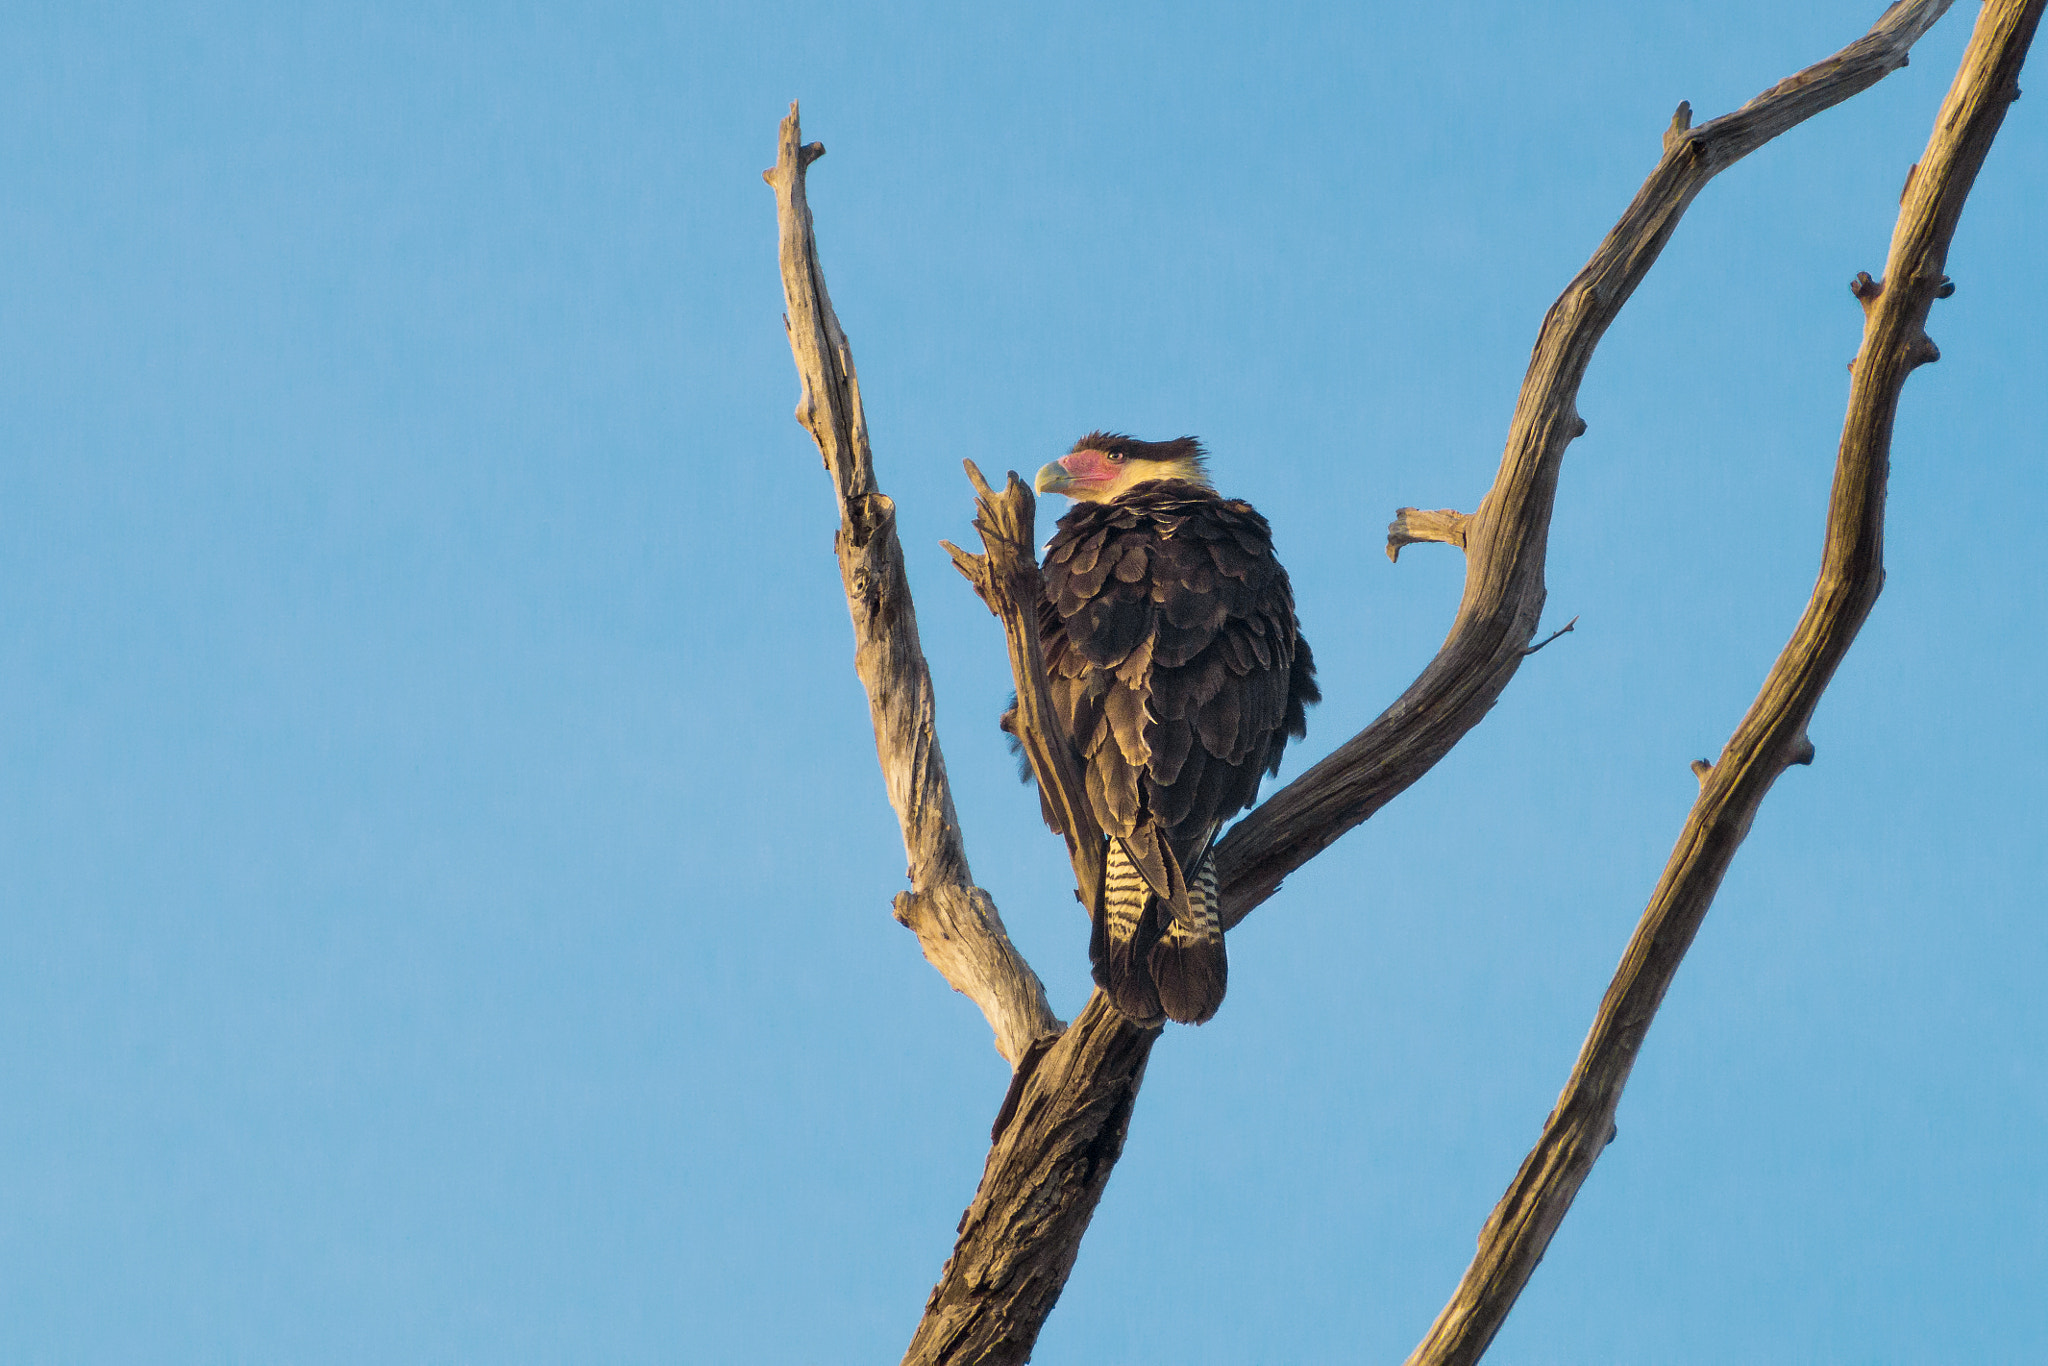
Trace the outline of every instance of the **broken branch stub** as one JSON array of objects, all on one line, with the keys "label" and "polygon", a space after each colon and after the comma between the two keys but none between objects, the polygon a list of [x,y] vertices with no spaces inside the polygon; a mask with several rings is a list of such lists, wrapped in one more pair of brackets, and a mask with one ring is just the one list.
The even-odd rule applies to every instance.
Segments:
[{"label": "broken branch stub", "polygon": [[1399,551],[1407,545],[1425,543],[1445,543],[1464,548],[1472,519],[1470,515],[1448,509],[1430,511],[1406,507],[1398,509],[1387,530],[1386,554],[1391,562],[1398,562]]}]

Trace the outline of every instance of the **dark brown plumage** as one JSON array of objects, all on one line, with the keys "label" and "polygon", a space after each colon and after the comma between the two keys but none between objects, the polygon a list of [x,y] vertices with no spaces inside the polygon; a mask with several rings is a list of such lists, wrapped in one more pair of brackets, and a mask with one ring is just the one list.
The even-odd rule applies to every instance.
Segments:
[{"label": "dark brown plumage", "polygon": [[[1111,844],[1105,904],[1095,916],[1090,955],[1097,979],[1124,1013],[1145,1023],[1165,1016],[1197,1024],[1213,1016],[1224,995],[1228,972],[1209,853],[1225,820],[1254,803],[1262,776],[1276,772],[1287,740],[1305,734],[1304,706],[1319,700],[1310,648],[1300,637],[1288,577],[1273,553],[1268,523],[1245,502],[1223,499],[1207,485],[1196,441],[1145,443],[1114,434],[1092,433],[1065,460],[1040,472],[1040,487],[1064,489],[1093,476],[1106,500],[1078,502],[1060,521],[1046,552],[1040,621],[1052,702],[1084,757],[1088,801]],[[1179,477],[1148,478],[1153,469]]]}]

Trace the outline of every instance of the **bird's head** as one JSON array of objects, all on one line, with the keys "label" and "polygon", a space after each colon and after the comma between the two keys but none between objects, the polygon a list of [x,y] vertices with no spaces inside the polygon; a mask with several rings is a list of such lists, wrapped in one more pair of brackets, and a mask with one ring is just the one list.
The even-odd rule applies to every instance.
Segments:
[{"label": "bird's head", "polygon": [[1145,442],[1117,433],[1094,432],[1077,442],[1069,454],[1039,469],[1034,484],[1039,493],[1058,492],[1076,501],[1109,502],[1142,483],[1170,479],[1185,480],[1208,488],[1210,482],[1206,472],[1206,454],[1197,438],[1185,437],[1163,442]]}]

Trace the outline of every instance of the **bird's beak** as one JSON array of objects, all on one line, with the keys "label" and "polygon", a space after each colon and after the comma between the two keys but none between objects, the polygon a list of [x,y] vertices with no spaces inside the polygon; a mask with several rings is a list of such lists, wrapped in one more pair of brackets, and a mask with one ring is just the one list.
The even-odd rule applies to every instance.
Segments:
[{"label": "bird's beak", "polygon": [[1066,493],[1075,481],[1074,477],[1061,461],[1054,461],[1043,466],[1035,476],[1034,487],[1037,493]]}]

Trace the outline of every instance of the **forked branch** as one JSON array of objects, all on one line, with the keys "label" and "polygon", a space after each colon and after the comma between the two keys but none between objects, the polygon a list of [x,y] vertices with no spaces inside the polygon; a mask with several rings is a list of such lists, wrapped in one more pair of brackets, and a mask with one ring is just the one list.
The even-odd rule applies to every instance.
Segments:
[{"label": "forked branch", "polygon": [[977,494],[976,527],[986,547],[983,554],[969,553],[949,541],[943,542],[956,566],[1003,625],[1017,695],[1015,732],[1035,776],[1048,818],[1065,837],[1081,902],[1091,915],[1098,911],[1105,860],[1105,840],[1086,798],[1080,757],[1053,709],[1046,681],[1037,609],[1044,592],[1035,553],[1035,494],[1013,471],[1001,493],[994,491],[971,460],[964,467]]},{"label": "forked branch", "polygon": [[1598,341],[1657,259],[1691,201],[1715,174],[1800,122],[1854,95],[1906,63],[1910,47],[1947,8],[1950,0],[1903,0],[1883,13],[1869,33],[1834,56],[1777,84],[1733,113],[1693,129],[1684,104],[1663,135],[1663,155],[1618,224],[1548,312],[1527,370],[1496,480],[1474,514],[1402,512],[1389,532],[1389,555],[1420,539],[1463,543],[1467,562],[1464,597],[1445,643],[1414,684],[1365,730],[1261,804],[1230,831],[1217,849],[1225,925],[1234,925],[1277,889],[1284,878],[1421,777],[1486,714],[1523,661],[1545,605],[1544,568],[1551,511],[1565,448],[1586,429],[1575,407],[1579,386]]},{"label": "forked branch", "polygon": [[1481,1232],[1479,1251],[1450,1301],[1410,1360],[1410,1366],[1477,1362],[1496,1333],[1613,1131],[1616,1108],[1647,1029],[1767,791],[1787,767],[1813,761],[1806,725],[1881,590],[1884,505],[1894,413],[1907,374],[1935,355],[1923,328],[1933,301],[1948,292],[1943,266],[1960,211],[2011,100],[2018,96],[2017,76],[2046,0],[1989,0],[1902,204],[1881,287],[1860,274],[1851,289],[1866,307],[1864,339],[1838,453],[1820,574],[1805,613],[1717,762],[1692,765],[1702,788],[1541,1138]]},{"label": "forked branch", "polygon": [[[824,292],[802,190],[804,168],[821,152],[802,147],[793,107],[770,180],[778,192],[791,340],[805,388],[799,416],[814,434],[841,495],[841,563],[884,769],[911,855],[913,886],[906,909],[931,961],[988,1013],[1006,1057],[1044,1059],[1020,1076],[976,1196],[906,1362],[1019,1362],[1028,1358],[1116,1158],[1155,1032],[1128,1024],[1097,994],[1057,1044],[1042,1042],[1056,1028],[1036,980],[1016,955],[984,894],[972,888],[931,726],[931,698],[887,500],[875,491],[850,354]],[[1783,131],[1895,70],[1949,0],[1901,0],[1864,39],[1721,119],[1692,130],[1684,107],[1664,139],[1664,156],[1627,213],[1544,320],[1496,480],[1475,513],[1415,522],[1410,540],[1462,540],[1468,556],[1465,595],[1443,648],[1415,683],[1373,724],[1256,810],[1218,846],[1226,924],[1234,924],[1278,888],[1282,879],[1419,778],[1486,714],[1525,656],[1544,607],[1543,567],[1551,507],[1565,447],[1584,430],[1575,395],[1596,343],[1658,256],[1690,201],[1716,172]],[[1033,693],[1028,641],[1010,640],[1021,698]],[[998,582],[991,568],[958,551],[978,588]],[[942,921],[936,910],[960,904],[977,913]],[[1029,525],[1020,539],[1007,529],[999,539],[1030,552]],[[1016,584],[998,600],[1033,601]],[[1041,791],[1075,790],[1041,776]],[[849,553],[879,544],[872,562]],[[983,522],[1003,497],[984,497]]]}]

